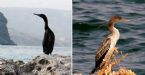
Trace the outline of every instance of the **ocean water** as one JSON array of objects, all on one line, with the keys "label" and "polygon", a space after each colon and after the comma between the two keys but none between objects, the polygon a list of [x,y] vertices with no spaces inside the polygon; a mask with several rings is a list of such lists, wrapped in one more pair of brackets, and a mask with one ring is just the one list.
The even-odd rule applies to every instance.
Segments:
[{"label": "ocean water", "polygon": [[[14,59],[14,61],[21,60],[25,61],[23,62],[28,62],[28,61],[33,59],[37,56],[43,54],[43,50],[41,46],[0,46],[0,58],[9,59]],[[52,54],[56,54],[64,56],[71,56],[71,48],[69,47],[55,47]]]},{"label": "ocean water", "polygon": [[117,28],[118,28],[121,34],[120,39],[117,44],[117,47],[121,50],[123,54],[125,53],[129,53],[129,54],[119,65],[115,67],[115,71],[118,67],[123,66],[134,71],[137,75],[145,75],[145,0],[73,0],[73,47],[73,72],[76,73],[82,73],[86,75],[94,68],[95,62],[94,64],[95,58],[95,53],[99,46],[102,39],[108,34],[107,27],[107,23],[110,17],[114,15],[118,15],[131,21],[127,22],[128,23],[118,23],[114,26]]}]

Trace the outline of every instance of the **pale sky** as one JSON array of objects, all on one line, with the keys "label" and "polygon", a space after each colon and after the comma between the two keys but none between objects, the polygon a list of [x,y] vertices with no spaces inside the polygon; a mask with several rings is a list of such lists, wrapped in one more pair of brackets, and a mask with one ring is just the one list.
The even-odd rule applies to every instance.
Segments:
[{"label": "pale sky", "polygon": [[72,0],[0,0],[0,7],[21,7],[36,8],[48,8],[55,9],[68,10],[72,10]]}]

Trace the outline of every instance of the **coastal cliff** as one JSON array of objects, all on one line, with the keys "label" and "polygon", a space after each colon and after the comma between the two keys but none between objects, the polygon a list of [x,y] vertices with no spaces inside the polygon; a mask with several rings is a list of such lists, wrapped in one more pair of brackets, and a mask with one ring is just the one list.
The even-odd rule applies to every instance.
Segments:
[{"label": "coastal cliff", "polygon": [[11,39],[9,34],[7,26],[7,22],[8,22],[6,18],[3,14],[3,13],[0,12],[0,45],[16,45]]}]

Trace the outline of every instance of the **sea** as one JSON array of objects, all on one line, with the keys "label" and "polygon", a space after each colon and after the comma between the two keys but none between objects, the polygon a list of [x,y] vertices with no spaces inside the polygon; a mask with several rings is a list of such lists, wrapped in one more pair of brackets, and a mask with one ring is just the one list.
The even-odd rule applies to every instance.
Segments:
[{"label": "sea", "polygon": [[[88,75],[90,71],[94,68],[95,62],[95,53],[97,50],[103,38],[104,39],[108,34],[107,23],[111,16],[117,15],[129,20],[131,20],[129,22],[125,23],[118,23],[114,26],[119,30],[121,35],[119,40],[117,44],[118,49],[123,52],[122,53],[122,54],[129,53],[127,54],[129,55],[112,70],[116,70],[120,67],[125,67],[128,69],[130,69],[136,73],[136,75],[145,75],[145,0],[73,0],[73,73],[83,73],[84,75]],[[121,55],[117,56],[120,57]]]},{"label": "sea", "polygon": [[[7,45],[1,45],[0,48],[0,58],[8,60],[13,59],[15,61],[22,60],[20,61],[28,62],[36,57],[36,56],[44,54],[43,53],[43,48],[40,46],[21,46],[17,45],[19,46]],[[53,56],[55,54],[63,56],[71,56],[72,52],[71,54],[71,47],[55,47],[52,54]]]}]

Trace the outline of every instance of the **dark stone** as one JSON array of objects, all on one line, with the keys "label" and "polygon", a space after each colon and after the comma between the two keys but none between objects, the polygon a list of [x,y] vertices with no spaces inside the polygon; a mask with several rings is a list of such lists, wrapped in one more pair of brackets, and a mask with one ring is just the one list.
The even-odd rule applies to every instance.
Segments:
[{"label": "dark stone", "polygon": [[64,62],[60,61],[60,64],[64,64]]},{"label": "dark stone", "polygon": [[51,67],[47,67],[47,70],[51,70]]},{"label": "dark stone", "polygon": [[38,62],[40,63],[38,64],[45,65],[49,63],[48,60],[42,59]]},{"label": "dark stone", "polygon": [[36,70],[40,71],[41,69],[41,67],[40,66],[36,66]]}]

